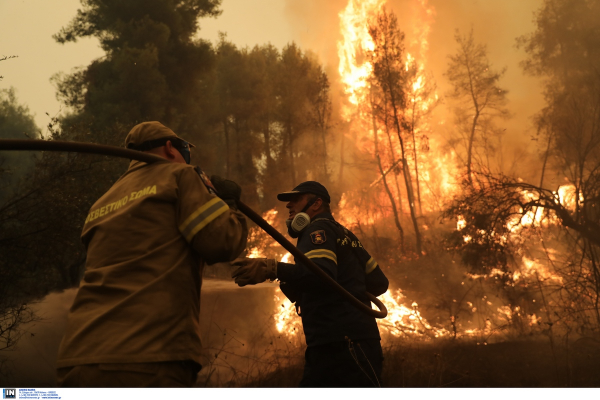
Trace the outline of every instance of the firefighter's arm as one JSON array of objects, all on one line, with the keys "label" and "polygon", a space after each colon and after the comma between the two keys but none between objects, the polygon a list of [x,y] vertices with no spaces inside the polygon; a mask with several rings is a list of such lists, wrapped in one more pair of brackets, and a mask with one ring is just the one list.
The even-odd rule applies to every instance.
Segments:
[{"label": "firefighter's arm", "polygon": [[[303,253],[320,268],[336,281],[337,277],[337,262],[335,234],[327,224],[314,223],[309,226],[299,239],[298,244],[298,249]],[[295,264],[278,263],[277,268],[277,278],[291,289],[303,292],[321,292],[328,286],[322,279],[317,276],[306,266],[299,262]]]},{"label": "firefighter's arm", "polygon": [[362,247],[360,251],[364,252],[365,257],[363,259],[368,257],[368,259],[364,266],[366,275],[365,280],[366,287],[366,291],[376,296],[378,296],[386,292],[389,286],[389,282],[387,278],[379,266],[375,259],[368,254]]},{"label": "firefighter's arm", "polygon": [[182,171],[178,184],[179,196],[178,227],[184,237],[208,264],[231,261],[238,257],[246,247],[248,231],[246,220],[243,214],[230,208],[225,202],[215,195],[208,192],[204,184],[193,168],[187,168]]}]

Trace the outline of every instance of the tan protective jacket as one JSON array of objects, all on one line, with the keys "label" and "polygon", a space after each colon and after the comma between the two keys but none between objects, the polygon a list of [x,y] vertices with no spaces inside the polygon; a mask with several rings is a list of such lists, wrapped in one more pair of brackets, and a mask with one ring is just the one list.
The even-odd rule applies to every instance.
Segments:
[{"label": "tan protective jacket", "polygon": [[128,170],[94,205],[87,216],[81,238],[87,247],[86,271],[69,314],[66,332],[60,345],[57,364],[58,368],[91,363],[134,363],[185,360],[200,362],[201,346],[199,332],[200,292],[204,262],[212,263],[234,260],[246,247],[247,227],[245,218],[241,213],[229,209],[226,203],[208,191],[192,166],[165,161],[148,164],[133,160]]}]

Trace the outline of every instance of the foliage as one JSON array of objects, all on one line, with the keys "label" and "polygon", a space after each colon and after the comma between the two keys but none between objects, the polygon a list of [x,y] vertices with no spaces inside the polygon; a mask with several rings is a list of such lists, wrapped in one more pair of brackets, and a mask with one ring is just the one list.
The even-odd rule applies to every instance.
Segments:
[{"label": "foliage", "polygon": [[[18,103],[14,89],[0,89],[0,139],[15,139],[36,138],[40,135],[40,130],[35,124],[33,117],[27,107]],[[3,189],[0,193],[0,205],[9,196],[18,184],[21,179],[30,171],[34,164],[31,154],[20,152],[16,153],[12,152],[3,152],[0,156],[0,185]]]},{"label": "foliage", "polygon": [[94,133],[119,123],[128,126],[147,120],[159,120],[176,131],[188,136],[197,132],[206,125],[206,116],[202,112],[207,101],[205,86],[206,73],[213,65],[214,57],[210,44],[201,40],[193,40],[198,28],[198,17],[218,15],[219,0],[155,0],[149,1],[85,0],[75,18],[54,37],[59,43],[75,41],[80,37],[92,36],[98,38],[102,47],[106,52],[106,56],[92,62],[88,67],[76,71],[69,75],[59,75],[55,77],[59,97],[74,113],[61,121],[64,127],[83,124]]},{"label": "foliage", "polygon": [[[600,178],[598,171],[600,164],[600,78],[597,67],[600,57],[600,22],[595,17],[600,10],[600,2],[596,0],[545,0],[536,15],[536,30],[532,33],[518,38],[518,45],[525,50],[528,56],[522,65],[526,72],[544,79],[546,107],[535,117],[539,135],[547,143],[542,147],[543,165],[540,181],[540,189],[549,185],[545,173],[547,169],[559,177],[567,177],[569,190],[562,196],[570,196],[570,209],[555,211],[562,224],[572,232],[567,250],[573,256],[558,264],[565,275],[565,287],[573,303],[562,303],[569,314],[577,316],[570,322],[583,328],[591,326],[597,329],[600,324],[600,272],[598,268],[598,254],[600,223],[597,209],[600,190]],[[591,322],[586,314],[580,312],[586,308],[593,316]]]},{"label": "foliage", "polygon": [[[472,28],[468,36],[463,36],[457,31],[454,37],[459,47],[456,54],[449,56],[450,60],[445,74],[453,88],[449,94],[450,98],[456,101],[454,109],[458,130],[450,140],[451,145],[459,144],[463,151],[464,162],[467,169],[467,180],[472,183],[473,164],[480,165],[476,170],[490,170],[489,156],[495,151],[492,140],[494,136],[498,137],[501,133],[494,124],[493,120],[498,117],[507,118],[508,114],[506,97],[507,91],[499,86],[499,81],[506,70],[497,71],[493,70],[488,59],[486,46],[475,43]],[[481,155],[478,149],[484,150]]]},{"label": "foliage", "polygon": [[558,90],[567,88],[568,83],[584,83],[587,79],[596,74],[595,70],[598,64],[600,53],[598,45],[600,40],[600,25],[597,18],[600,7],[600,2],[596,0],[544,0],[535,17],[536,29],[533,33],[517,38],[517,44],[526,51],[529,57],[521,64],[527,73],[546,78],[548,94],[551,93],[551,86],[562,83]]},{"label": "foliage", "polygon": [[[256,46],[252,49],[239,49],[222,36],[217,48],[217,64],[215,72],[214,97],[218,106],[215,115],[219,128],[223,163],[220,172],[242,184],[245,200],[251,205],[262,205],[263,210],[275,206],[275,194],[290,183],[305,180],[310,171],[316,171],[318,177],[326,185],[328,177],[326,151],[331,113],[328,79],[321,66],[310,53],[304,52],[293,43],[279,51],[271,45]],[[304,150],[303,146],[311,146],[310,152]]]},{"label": "foliage", "polygon": [[[0,156],[0,206],[0,225],[2,229],[0,235],[0,252],[3,256],[0,262],[0,313],[0,351],[11,349],[15,346],[22,334],[21,327],[25,324],[33,321],[37,318],[23,298],[17,286],[16,276],[20,274],[21,265],[17,264],[7,265],[6,260],[12,257],[12,254],[3,252],[5,234],[11,231],[15,227],[6,218],[3,204],[18,192],[20,188],[24,187],[23,180],[34,167],[34,159],[32,155],[25,152],[3,152]],[[0,89],[0,139],[23,139],[27,137],[36,138],[39,134],[39,129],[36,125],[27,107],[18,103],[14,89]],[[0,360],[0,375],[4,375],[2,358]]]},{"label": "foliage", "polygon": [[[550,327],[558,321],[562,321],[562,328],[554,327],[560,333],[596,331],[600,328],[600,273],[597,250],[600,225],[594,205],[583,200],[580,210],[589,210],[591,213],[578,212],[575,203],[580,203],[571,196],[566,196],[564,188],[553,191],[505,177],[479,176],[472,188],[467,190],[453,202],[443,216],[463,221],[463,226],[449,237],[449,245],[460,254],[472,273],[496,277],[508,288],[523,284],[522,289],[537,293],[543,303],[537,311],[545,315],[545,321]],[[505,291],[507,296],[515,291]],[[513,300],[510,304],[514,307],[517,303]]]},{"label": "foliage", "polygon": [[[93,203],[125,169],[127,163],[105,158],[69,153],[44,152],[36,158],[35,164],[23,183],[0,205],[0,269],[0,317],[2,321],[0,345],[8,349],[15,345],[22,333],[23,324],[37,319],[29,305],[32,301],[43,297],[53,290],[61,290],[78,284],[85,259],[85,250],[79,238],[85,216]],[[53,130],[51,139],[65,139],[59,132]],[[103,180],[89,178],[94,176],[103,176]],[[81,139],[77,136],[71,136],[74,140]]]},{"label": "foliage", "polygon": [[[544,166],[548,163],[550,169],[566,177],[576,186],[577,192],[594,192],[597,179],[596,171],[600,163],[600,112],[600,78],[597,67],[600,57],[600,24],[594,16],[600,9],[600,1],[546,0],[536,15],[537,29],[534,33],[519,38],[518,43],[527,53],[529,57],[522,63],[526,72],[544,78],[546,106],[536,117],[539,135],[548,142],[544,154]],[[543,186],[544,176],[543,170],[541,180]]]}]

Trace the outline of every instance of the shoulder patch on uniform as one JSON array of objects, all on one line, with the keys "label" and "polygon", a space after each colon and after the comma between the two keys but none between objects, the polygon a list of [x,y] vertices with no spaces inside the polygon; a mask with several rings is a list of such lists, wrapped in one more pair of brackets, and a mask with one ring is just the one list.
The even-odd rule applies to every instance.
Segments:
[{"label": "shoulder patch on uniform", "polygon": [[321,244],[326,242],[326,237],[325,230],[317,230],[311,233],[310,234],[311,240],[313,244]]}]

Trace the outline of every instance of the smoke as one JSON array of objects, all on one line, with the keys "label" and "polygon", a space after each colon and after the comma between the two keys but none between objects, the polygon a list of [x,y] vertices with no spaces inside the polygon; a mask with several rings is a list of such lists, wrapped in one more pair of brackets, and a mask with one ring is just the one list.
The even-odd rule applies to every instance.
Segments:
[{"label": "smoke", "polygon": [[6,352],[0,356],[6,356],[9,362],[8,367],[9,372],[7,376],[0,376],[3,381],[3,386],[26,387],[56,387],[56,360],[58,349],[66,324],[67,314],[75,296],[76,289],[71,289],[60,293],[52,293],[37,303],[32,305],[32,309],[41,320],[23,326],[24,333],[19,341],[15,350]]},{"label": "smoke", "polygon": [[[276,284],[265,284],[240,288],[231,281],[205,279],[202,287],[200,325],[204,356],[203,367],[198,379],[198,386],[235,386],[266,378],[277,367],[292,367],[302,362],[302,343],[290,343],[290,339],[278,333],[275,329],[273,314],[276,308],[275,297]],[[68,312],[78,289],[70,289],[60,293],[51,293],[32,307],[41,320],[24,326],[24,333],[15,350],[0,355],[8,358],[9,375],[0,377],[3,387],[56,387],[56,360],[59,346],[66,326]],[[289,382],[293,387],[298,382]]]}]

